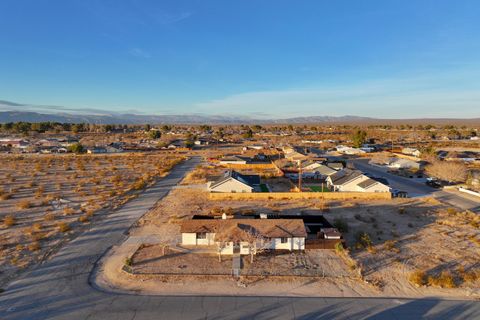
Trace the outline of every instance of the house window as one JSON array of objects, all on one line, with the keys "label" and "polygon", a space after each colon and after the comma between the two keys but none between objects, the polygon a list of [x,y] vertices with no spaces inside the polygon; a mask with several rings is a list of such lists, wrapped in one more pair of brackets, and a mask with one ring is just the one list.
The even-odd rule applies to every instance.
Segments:
[{"label": "house window", "polygon": [[281,243],[284,244],[284,243],[288,243],[288,238],[282,237],[281,239]]},{"label": "house window", "polygon": [[202,233],[197,233],[196,236],[197,240],[201,239],[205,239],[207,238],[207,234],[204,232],[200,232]]}]

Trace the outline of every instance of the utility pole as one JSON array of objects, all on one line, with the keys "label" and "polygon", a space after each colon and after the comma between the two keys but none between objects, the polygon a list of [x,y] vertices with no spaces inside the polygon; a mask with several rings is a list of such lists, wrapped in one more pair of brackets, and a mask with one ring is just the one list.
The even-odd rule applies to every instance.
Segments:
[{"label": "utility pole", "polygon": [[299,192],[303,191],[302,190],[301,188],[302,180],[302,173],[301,164],[301,160],[297,160],[298,162],[298,169],[299,167],[298,174],[299,188]]},{"label": "utility pole", "polygon": [[393,155],[393,138],[392,133],[390,133],[391,143],[391,152]]}]

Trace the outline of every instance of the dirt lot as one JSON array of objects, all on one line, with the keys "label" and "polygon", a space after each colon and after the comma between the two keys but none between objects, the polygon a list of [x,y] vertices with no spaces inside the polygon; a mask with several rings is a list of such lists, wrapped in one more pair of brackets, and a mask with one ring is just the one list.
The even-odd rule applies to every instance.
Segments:
[{"label": "dirt lot", "polygon": [[[344,233],[349,249],[346,253],[356,262],[356,271],[361,271],[363,279],[385,295],[399,296],[416,295],[437,295],[455,297],[478,297],[480,293],[479,269],[480,253],[480,244],[479,217],[468,213],[460,213],[431,199],[394,199],[387,201],[335,201],[305,200],[231,201],[209,201],[206,192],[187,188],[174,190],[152,211],[144,217],[132,234],[138,235],[154,233],[160,235],[164,241],[179,242],[179,222],[195,214],[207,214],[264,212],[269,213],[290,214],[302,211],[312,213],[323,213],[329,221],[349,230]],[[448,287],[436,279],[443,271],[451,272],[454,284]],[[418,286],[410,280],[413,273],[418,270],[425,272],[423,285]]]},{"label": "dirt lot", "polygon": [[[251,256],[242,256],[242,267],[241,274],[247,276],[265,276],[269,275],[282,276],[341,277],[348,277],[355,276],[341,258],[332,251],[328,250],[309,250],[305,252],[284,252],[279,254],[267,253],[257,254],[251,263]],[[164,250],[162,245],[151,245],[140,248],[132,258],[132,268],[135,274],[187,274],[210,275],[232,275],[232,256],[221,256],[221,262],[213,247],[211,253],[184,252],[172,249],[163,254]]]},{"label": "dirt lot", "polygon": [[96,213],[103,209],[114,208],[126,202],[159,176],[165,175],[175,163],[179,161],[181,157],[164,154],[138,154],[97,155],[2,155],[0,159],[1,164],[0,171],[0,239],[0,282],[34,262],[40,260],[53,249],[66,240],[83,225],[94,221]]},{"label": "dirt lot", "polygon": [[223,258],[221,262],[215,254],[183,252],[170,249],[168,253],[162,255],[163,246],[157,245],[143,247],[136,252],[133,258],[132,268],[135,274],[182,274],[213,275],[227,275],[231,274],[232,268],[232,259]]}]

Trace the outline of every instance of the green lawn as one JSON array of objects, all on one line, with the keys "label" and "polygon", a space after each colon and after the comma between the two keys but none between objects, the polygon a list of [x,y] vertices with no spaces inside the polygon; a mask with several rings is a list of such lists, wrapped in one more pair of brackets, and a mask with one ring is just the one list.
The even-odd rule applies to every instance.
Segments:
[{"label": "green lawn", "polygon": [[[309,186],[310,190],[314,192],[322,192],[322,187],[320,186]],[[323,192],[330,192],[330,191],[325,185],[323,188]]]},{"label": "green lawn", "polygon": [[262,192],[269,192],[269,190],[267,186],[265,185],[267,184],[260,184],[261,193]]}]

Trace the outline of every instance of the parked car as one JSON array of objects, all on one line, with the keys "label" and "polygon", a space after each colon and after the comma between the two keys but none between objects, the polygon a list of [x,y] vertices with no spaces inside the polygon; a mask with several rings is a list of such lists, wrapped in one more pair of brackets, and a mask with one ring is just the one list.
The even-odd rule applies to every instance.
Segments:
[{"label": "parked car", "polygon": [[408,198],[408,192],[404,191],[397,190],[393,190],[392,193],[392,197],[401,198]]},{"label": "parked car", "polygon": [[431,187],[434,188],[438,189],[442,188],[442,186],[438,181],[430,179],[427,179],[426,184],[426,185]]}]

